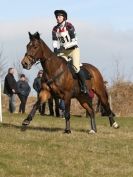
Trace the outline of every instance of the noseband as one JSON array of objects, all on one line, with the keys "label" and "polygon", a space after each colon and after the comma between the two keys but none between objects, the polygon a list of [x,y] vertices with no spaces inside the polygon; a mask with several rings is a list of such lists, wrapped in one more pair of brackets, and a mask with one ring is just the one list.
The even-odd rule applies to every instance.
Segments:
[{"label": "noseband", "polygon": [[29,55],[26,55],[27,58],[31,65],[35,64],[37,62],[37,58],[36,60],[33,56]]}]

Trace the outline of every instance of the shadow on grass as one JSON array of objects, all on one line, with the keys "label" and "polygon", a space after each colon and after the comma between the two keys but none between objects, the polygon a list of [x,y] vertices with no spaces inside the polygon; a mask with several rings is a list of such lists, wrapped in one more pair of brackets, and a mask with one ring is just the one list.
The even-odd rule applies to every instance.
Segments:
[{"label": "shadow on grass", "polygon": [[[1,122],[0,127],[8,128],[12,128],[19,129],[19,130],[25,132],[23,131],[29,130],[38,131],[53,132],[61,132],[59,131],[64,132],[64,129],[63,128],[55,127],[43,127],[33,126],[29,125],[29,126],[16,125],[12,123],[2,123]],[[71,129],[71,130],[76,132],[87,133],[89,132],[89,129],[79,128],[80,129],[74,128]]]},{"label": "shadow on grass", "polygon": [[64,129],[55,127],[39,127],[29,126],[25,126],[17,125],[9,123],[1,123],[1,127],[8,128],[14,128],[18,129],[22,131],[31,130],[40,131],[53,132],[64,131]]},{"label": "shadow on grass", "polygon": [[84,133],[88,133],[89,131],[89,129],[73,129],[74,131]]}]

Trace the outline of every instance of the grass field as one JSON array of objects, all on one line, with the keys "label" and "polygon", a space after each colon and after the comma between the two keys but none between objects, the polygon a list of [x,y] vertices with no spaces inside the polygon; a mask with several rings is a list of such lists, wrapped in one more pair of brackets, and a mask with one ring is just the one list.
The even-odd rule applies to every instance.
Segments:
[{"label": "grass field", "polygon": [[78,117],[78,118],[72,116],[71,123],[72,134],[63,134],[65,120],[61,118],[44,117],[36,116],[26,131],[21,131],[21,122],[26,117],[18,114],[12,115],[8,115],[6,112],[3,116],[3,123],[0,124],[0,177],[133,177],[133,118],[116,118],[120,125],[120,129],[116,130],[110,127],[107,119],[105,118],[97,117],[97,125],[98,133],[94,135],[88,134],[89,125],[87,118]]}]

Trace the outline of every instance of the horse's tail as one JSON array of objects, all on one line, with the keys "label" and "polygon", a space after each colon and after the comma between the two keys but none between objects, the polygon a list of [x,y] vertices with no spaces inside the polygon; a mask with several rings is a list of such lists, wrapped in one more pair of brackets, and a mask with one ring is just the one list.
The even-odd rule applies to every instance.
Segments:
[{"label": "horse's tail", "polygon": [[87,71],[89,76],[90,74],[91,76],[91,80],[90,78],[91,84],[91,89],[94,90],[95,94],[98,95],[102,95],[99,93],[101,89],[103,93],[103,89],[105,91],[104,81],[102,76],[99,70],[94,66],[90,64],[84,63],[83,66]]}]

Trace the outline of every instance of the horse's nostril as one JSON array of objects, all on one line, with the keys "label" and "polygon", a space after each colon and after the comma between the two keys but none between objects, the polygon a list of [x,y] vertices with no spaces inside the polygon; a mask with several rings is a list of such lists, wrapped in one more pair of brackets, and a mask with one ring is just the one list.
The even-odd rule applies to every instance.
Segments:
[{"label": "horse's nostril", "polygon": [[28,65],[26,64],[28,63],[24,62],[22,64],[24,67]]},{"label": "horse's nostril", "polygon": [[25,68],[27,67],[27,63],[23,61],[22,63],[21,61],[22,66]]}]

